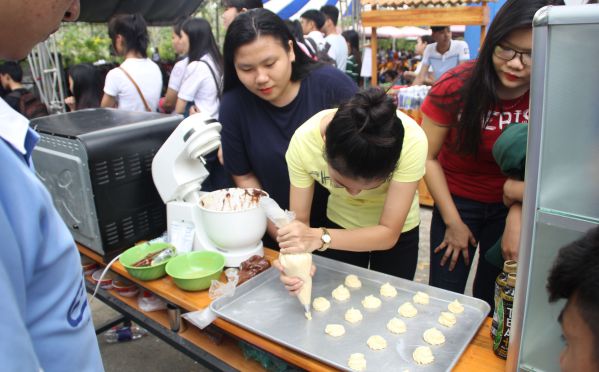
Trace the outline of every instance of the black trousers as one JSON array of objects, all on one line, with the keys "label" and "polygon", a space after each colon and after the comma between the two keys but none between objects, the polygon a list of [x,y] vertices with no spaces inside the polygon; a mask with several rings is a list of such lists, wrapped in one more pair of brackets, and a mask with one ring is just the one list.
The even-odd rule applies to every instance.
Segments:
[{"label": "black trousers", "polygon": [[[365,268],[410,280],[413,280],[416,270],[418,257],[419,241],[419,226],[418,226],[406,232],[402,232],[398,241],[395,246],[390,249],[377,251],[365,252],[353,252],[331,249],[323,252],[315,251],[314,253],[318,255]],[[331,228],[342,228],[333,222],[328,220],[324,227]]]}]

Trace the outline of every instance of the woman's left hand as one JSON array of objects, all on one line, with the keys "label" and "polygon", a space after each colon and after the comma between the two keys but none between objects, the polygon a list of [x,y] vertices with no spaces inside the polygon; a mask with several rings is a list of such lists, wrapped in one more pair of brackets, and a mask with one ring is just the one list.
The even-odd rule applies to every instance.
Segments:
[{"label": "woman's left hand", "polygon": [[277,241],[279,244],[280,252],[284,254],[299,253],[310,253],[322,246],[321,236],[323,232],[319,229],[310,227],[299,221],[295,220],[287,225],[279,229],[277,233]]},{"label": "woman's left hand", "polygon": [[505,260],[518,260],[520,243],[521,221],[522,208],[520,203],[515,203],[510,209],[507,217],[504,231],[501,242],[502,255]]},{"label": "woman's left hand", "polygon": [[508,178],[505,182],[503,188],[503,201],[506,207],[510,208],[514,203],[522,203],[523,199],[524,189],[524,181],[519,181],[514,179]]},{"label": "woman's left hand", "polygon": [[217,157],[220,164],[224,166],[224,160],[222,148],[222,144],[221,146],[219,146],[217,153]]},{"label": "woman's left hand", "polygon": [[[297,295],[301,289],[304,283],[300,278],[296,277],[291,277],[286,274],[282,265],[278,259],[272,262],[272,264],[276,269],[280,271],[280,280],[284,285],[286,290],[292,295]],[[313,277],[316,271],[316,267],[313,263],[309,275]]]}]

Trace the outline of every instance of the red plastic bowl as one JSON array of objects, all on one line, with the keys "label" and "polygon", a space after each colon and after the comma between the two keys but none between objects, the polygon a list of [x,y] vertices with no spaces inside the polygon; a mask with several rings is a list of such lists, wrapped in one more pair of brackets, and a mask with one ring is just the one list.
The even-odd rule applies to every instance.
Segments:
[{"label": "red plastic bowl", "polygon": [[[100,288],[105,289],[111,289],[113,286],[113,282],[112,275],[108,271],[100,283]],[[99,280],[102,273],[103,269],[95,270],[92,274],[92,280],[94,284],[97,284],[98,280]]]},{"label": "red plastic bowl", "polygon": [[86,257],[82,256],[81,261],[82,269],[83,273],[85,276],[90,275],[98,268],[98,264],[92,260]]},{"label": "red plastic bowl", "polygon": [[120,295],[124,297],[132,297],[136,296],[139,292],[139,288],[133,283],[129,282],[122,278],[118,278],[112,281],[112,285],[114,290]]}]

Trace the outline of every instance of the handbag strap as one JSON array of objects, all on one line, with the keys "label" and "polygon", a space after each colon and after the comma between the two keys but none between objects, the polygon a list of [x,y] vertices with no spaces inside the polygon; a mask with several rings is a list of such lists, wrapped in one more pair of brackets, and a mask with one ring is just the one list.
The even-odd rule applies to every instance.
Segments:
[{"label": "handbag strap", "polygon": [[201,60],[198,61],[205,63],[208,67],[210,71],[216,86],[217,90],[217,96],[220,101],[222,94],[221,87],[217,80],[216,75],[213,69],[207,61],[199,59]]},{"label": "handbag strap", "polygon": [[151,112],[153,112],[152,111],[141,90],[135,81],[129,74],[125,69],[119,66],[118,68],[124,72],[124,73],[133,84],[135,87],[139,95],[142,100],[145,107],[146,111]]}]

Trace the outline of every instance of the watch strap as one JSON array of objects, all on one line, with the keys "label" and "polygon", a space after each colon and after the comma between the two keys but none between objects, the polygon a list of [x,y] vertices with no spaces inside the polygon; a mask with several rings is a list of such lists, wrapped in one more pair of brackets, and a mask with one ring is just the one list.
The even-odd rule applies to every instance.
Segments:
[{"label": "watch strap", "polygon": [[[330,241],[331,237],[328,231],[325,227],[321,227],[322,233],[321,238],[322,246],[317,250],[322,252],[327,250],[330,247],[331,243]],[[329,242],[326,242],[324,238],[325,235],[329,237]]]}]

